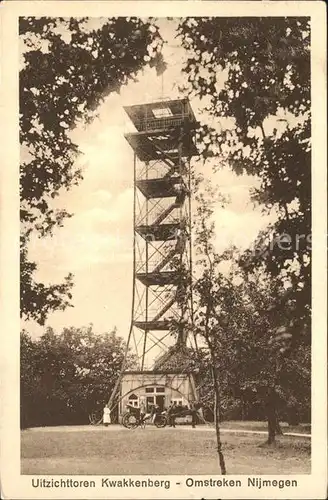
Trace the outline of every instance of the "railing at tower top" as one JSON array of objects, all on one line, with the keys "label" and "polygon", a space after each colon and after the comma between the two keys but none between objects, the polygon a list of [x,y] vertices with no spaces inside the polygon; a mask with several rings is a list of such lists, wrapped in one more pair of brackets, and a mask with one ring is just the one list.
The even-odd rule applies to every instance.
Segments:
[{"label": "railing at tower top", "polygon": [[184,124],[189,118],[189,114],[179,114],[181,115],[176,115],[168,117],[156,118],[150,117],[146,117],[139,119],[135,119],[134,123],[137,130],[141,132],[159,130],[166,130],[178,127]]}]

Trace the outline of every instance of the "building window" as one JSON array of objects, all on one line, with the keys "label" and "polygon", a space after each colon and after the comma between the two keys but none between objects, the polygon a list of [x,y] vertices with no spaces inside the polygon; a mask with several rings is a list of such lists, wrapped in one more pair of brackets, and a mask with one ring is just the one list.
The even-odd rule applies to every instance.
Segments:
[{"label": "building window", "polygon": [[174,403],[174,402],[179,406],[183,406],[181,405],[185,404],[187,403],[182,399],[184,398],[172,398],[172,402]]},{"label": "building window", "polygon": [[156,386],[154,387],[147,387],[145,388],[145,392],[148,394],[161,393],[165,393],[165,387],[160,386]]},{"label": "building window", "polygon": [[139,407],[139,400],[138,396],[134,395],[136,394],[131,394],[129,397],[128,401],[129,405],[130,405],[137,408]]}]

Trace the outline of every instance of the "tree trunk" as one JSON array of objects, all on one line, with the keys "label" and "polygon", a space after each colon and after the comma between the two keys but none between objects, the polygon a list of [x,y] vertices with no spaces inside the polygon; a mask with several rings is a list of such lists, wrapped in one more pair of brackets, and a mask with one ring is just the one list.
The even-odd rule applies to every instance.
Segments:
[{"label": "tree trunk", "polygon": [[267,443],[270,444],[274,444],[275,442],[276,431],[275,424],[275,419],[271,412],[271,410],[269,410],[268,417],[268,438]]},{"label": "tree trunk", "polygon": [[279,421],[277,414],[276,415],[276,422],[275,427],[277,436],[278,435],[283,435],[283,432],[281,427]]},{"label": "tree trunk", "polygon": [[244,421],[245,419],[245,403],[243,395],[242,394],[240,399],[241,401],[241,420]]},{"label": "tree trunk", "polygon": [[212,370],[213,376],[214,387],[215,401],[215,409],[214,413],[215,425],[217,445],[217,449],[220,467],[222,475],[226,475],[226,469],[224,456],[222,450],[222,445],[220,433],[220,388],[218,375],[215,367],[214,360],[212,360],[213,364]]},{"label": "tree trunk", "polygon": [[275,442],[276,433],[277,429],[277,420],[275,404],[275,389],[273,388],[269,388],[268,393],[267,404],[267,408],[268,430],[268,438],[267,443],[270,444],[274,444]]}]

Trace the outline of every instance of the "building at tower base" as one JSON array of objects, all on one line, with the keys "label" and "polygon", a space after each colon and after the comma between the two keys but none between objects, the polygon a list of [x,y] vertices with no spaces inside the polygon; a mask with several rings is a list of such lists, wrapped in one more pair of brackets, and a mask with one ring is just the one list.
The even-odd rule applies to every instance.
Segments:
[{"label": "building at tower base", "polygon": [[158,371],[128,371],[123,374],[121,385],[121,393],[123,396],[120,402],[119,412],[120,416],[125,413],[127,404],[131,405],[139,408],[142,401],[146,404],[148,412],[153,405],[157,405],[163,410],[169,407],[170,403],[174,401],[179,405],[183,406],[187,405],[190,401],[195,400],[196,390],[193,374],[189,373]]},{"label": "building at tower base", "polygon": [[175,401],[178,406],[186,406],[192,401],[198,400],[198,394],[195,381],[196,375],[194,368],[191,350],[182,345],[176,344],[161,356],[157,358],[151,371],[127,371],[123,373],[121,385],[121,393],[119,413],[121,416],[126,410],[126,404],[139,408],[142,401],[146,404],[147,410],[150,411],[152,405],[157,405],[163,410],[169,407],[170,403]]}]

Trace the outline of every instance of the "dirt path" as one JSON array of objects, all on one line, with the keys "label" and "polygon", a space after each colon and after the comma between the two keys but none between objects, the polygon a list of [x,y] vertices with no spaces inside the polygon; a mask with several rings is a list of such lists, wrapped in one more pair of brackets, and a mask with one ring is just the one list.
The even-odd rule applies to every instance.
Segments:
[{"label": "dirt path", "polygon": [[[56,432],[60,431],[79,432],[85,431],[96,432],[102,431],[107,432],[113,431],[118,432],[131,432],[131,430],[127,429],[122,426],[114,423],[106,428],[102,425],[88,425],[66,426],[42,427],[38,427],[27,429],[25,431],[34,432],[42,431],[45,432]],[[266,435],[267,431],[228,428],[221,428],[222,433],[242,434],[261,435]],[[179,426],[179,430],[197,432],[197,431],[208,432],[213,432],[215,431],[214,427],[206,425],[202,426],[198,426],[194,429],[190,426]],[[312,434],[289,432],[284,432],[283,435],[288,436],[310,439]],[[171,427],[167,427],[167,431],[171,431]]]}]

